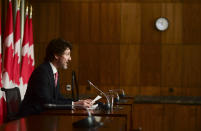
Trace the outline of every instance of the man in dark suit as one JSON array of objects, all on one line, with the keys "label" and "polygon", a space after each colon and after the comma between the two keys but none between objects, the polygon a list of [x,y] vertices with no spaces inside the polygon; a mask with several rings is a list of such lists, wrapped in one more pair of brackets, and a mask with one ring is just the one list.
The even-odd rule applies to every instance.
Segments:
[{"label": "man in dark suit", "polygon": [[53,39],[48,45],[46,49],[46,55],[44,63],[38,66],[33,72],[29,80],[27,90],[24,99],[21,104],[19,111],[19,115],[20,117],[27,116],[33,114],[37,114],[45,110],[44,105],[47,104],[67,104],[71,106],[72,105],[77,105],[85,107],[89,107],[92,105],[91,100],[82,100],[75,102],[62,96],[59,89],[58,74],[58,69],[60,68],[67,69],[68,62],[72,59],[70,55],[72,47],[70,43],[62,39]]}]

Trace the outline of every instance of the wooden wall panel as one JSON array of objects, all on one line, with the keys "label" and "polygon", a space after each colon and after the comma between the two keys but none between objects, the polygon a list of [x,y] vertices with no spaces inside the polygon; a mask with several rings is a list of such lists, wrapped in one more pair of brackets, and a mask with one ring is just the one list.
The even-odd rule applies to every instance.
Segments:
[{"label": "wooden wall panel", "polygon": [[174,131],[176,131],[174,129],[175,127],[175,123],[174,119],[175,115],[176,105],[172,104],[165,104],[164,109],[164,113],[163,113],[165,117],[163,119],[163,124],[162,122],[163,126],[163,131],[171,131],[169,130]]},{"label": "wooden wall panel", "polygon": [[171,130],[176,131],[180,130],[183,131],[189,131],[189,129],[193,131],[197,131],[195,130],[196,126],[195,128],[196,118],[197,118],[196,115],[197,115],[196,112],[196,108],[195,106],[185,105],[177,105],[175,111],[174,110],[175,114],[175,115],[173,119],[175,123],[175,125],[173,129]]},{"label": "wooden wall panel", "polygon": [[100,3],[99,3],[93,2],[95,3],[90,3],[90,17],[91,15],[90,22],[91,22],[90,29],[90,38],[91,42],[95,43],[99,43],[101,41],[101,37],[100,33],[101,35],[100,28],[101,30],[100,23],[101,25],[100,18]]},{"label": "wooden wall panel", "polygon": [[[91,26],[90,20],[89,7],[89,3],[81,3],[80,6],[81,4],[80,11],[81,9],[80,14],[80,22],[79,20],[80,24],[80,32],[79,30],[80,36],[79,34],[80,38],[79,39],[80,43],[85,43],[90,41],[90,24]],[[99,26],[98,24],[97,26]]]},{"label": "wooden wall panel", "polygon": [[[87,85],[86,80],[90,79],[94,83],[102,88],[123,88],[131,94],[139,95],[200,95],[199,92],[201,84],[201,74],[200,49],[201,38],[199,37],[201,33],[200,19],[201,11],[201,4],[199,0],[188,1],[184,0],[113,0],[109,1],[103,0],[98,0],[94,1],[90,0],[54,0],[48,1],[32,0],[34,11],[33,16],[34,38],[36,57],[36,66],[44,60],[39,53],[44,53],[47,43],[52,39],[56,37],[61,37],[71,42],[76,45],[76,49],[72,63],[67,71],[62,71],[63,78],[61,83],[65,85],[71,75],[71,72],[74,68],[79,75],[79,84],[83,86]],[[168,17],[170,24],[169,29],[164,32],[157,31],[155,27],[155,20],[161,16]]]},{"label": "wooden wall panel", "polygon": [[[33,17],[35,50],[36,66],[43,61],[45,48],[49,40],[60,36],[73,43],[72,60],[68,70],[60,70],[61,91],[66,94],[65,85],[71,83],[71,71],[75,69],[79,84],[81,94],[97,93],[93,87],[89,91],[87,80],[91,81],[103,91],[116,88],[123,88],[128,95],[175,96],[201,96],[201,63],[200,59],[201,55],[201,18],[201,4],[200,0],[108,0],[47,0],[43,1],[39,0],[32,0],[34,10]],[[170,131],[191,130],[200,131],[200,115],[201,109],[194,106],[180,105],[171,105],[139,104],[134,107],[133,123],[135,128],[142,127],[142,131]],[[169,29],[164,32],[157,31],[155,27],[155,20],[161,16],[168,17],[170,24]]]},{"label": "wooden wall panel", "polygon": [[184,53],[183,64],[183,68],[182,70],[183,74],[182,81],[183,87],[198,88],[200,88],[201,82],[201,60],[200,62],[201,54],[201,46],[192,46],[188,45],[190,46],[184,46]]},{"label": "wooden wall panel", "polygon": [[0,17],[2,17],[2,0],[0,0]]},{"label": "wooden wall panel", "polygon": [[201,107],[192,105],[187,105],[169,104],[164,104],[164,116],[163,127],[163,131],[179,131],[177,130],[186,131],[190,131],[188,130],[195,131],[199,131],[199,126],[197,126],[197,120],[201,119],[200,118],[199,111],[199,109]]},{"label": "wooden wall panel", "polygon": [[201,44],[201,23],[200,25],[201,21],[201,3],[184,3],[183,6],[183,14],[186,14],[184,15],[183,16],[183,33],[184,37],[183,38],[183,42],[186,44]]},{"label": "wooden wall panel", "polygon": [[80,16],[81,20],[80,21],[80,42],[81,44],[89,42],[96,43],[100,43],[101,32],[100,27],[102,23],[100,21],[101,17],[100,16],[101,7],[100,9],[100,3],[96,2],[98,3],[81,3],[81,7]]},{"label": "wooden wall panel", "polygon": [[136,129],[140,127],[144,131],[153,131],[151,130],[158,131],[185,131],[199,131],[200,127],[200,105],[192,105],[172,104],[155,104],[147,103],[149,104],[144,103],[140,104],[134,104],[133,109],[133,121],[134,129]]},{"label": "wooden wall panel", "polygon": [[[106,0],[60,0],[58,1],[64,2],[73,2],[71,1],[76,2],[123,2],[121,1],[126,2],[137,2],[146,3],[144,2],[148,3],[152,3],[167,2],[184,2],[182,1],[190,2],[187,0],[108,0],[110,1]],[[199,2],[199,0],[191,0],[194,2]],[[34,1],[41,1],[39,0],[31,0]],[[51,1],[56,1],[58,0],[50,0]],[[44,1],[48,1],[48,0],[44,0]]]},{"label": "wooden wall panel", "polygon": [[124,44],[139,44],[141,39],[141,7],[140,3],[122,3],[121,12],[121,43]]},{"label": "wooden wall panel", "polygon": [[9,1],[5,0],[1,0],[1,5],[2,3],[1,8],[1,12],[2,10],[1,15],[1,24],[2,24],[1,29],[2,33],[1,31],[2,35],[1,33],[2,37],[2,41],[3,40],[3,36],[5,31],[6,22],[7,10]]},{"label": "wooden wall panel", "polygon": [[140,0],[126,0],[128,1],[132,1],[144,3],[161,3],[174,2],[181,2],[183,0],[142,0],[144,1]]},{"label": "wooden wall panel", "polygon": [[147,96],[160,96],[161,94],[161,88],[156,86],[140,86],[139,93],[138,95]]},{"label": "wooden wall panel", "polygon": [[195,3],[200,4],[200,0],[190,0],[192,1],[187,0],[183,0],[182,2],[187,4],[188,3]]},{"label": "wooden wall panel", "polygon": [[196,108],[197,110],[196,109],[197,114],[196,117],[197,115],[196,120],[196,131],[197,131],[201,130],[201,124],[200,123],[201,119],[200,115],[201,117],[201,106],[200,106]]},{"label": "wooden wall panel", "polygon": [[162,59],[161,72],[161,86],[164,87],[181,87],[182,69],[182,46],[179,46],[169,45],[167,46],[162,46],[161,52],[162,54],[161,61]]},{"label": "wooden wall panel", "polygon": [[187,88],[183,88],[184,92],[184,96],[201,96],[201,88],[199,87],[185,87]]},{"label": "wooden wall panel", "polygon": [[159,3],[142,3],[141,6],[141,19],[142,17],[141,23],[142,27],[140,28],[142,29],[141,32],[141,40],[142,44],[150,44],[148,45],[156,44],[160,44],[161,38],[161,32],[157,31],[155,28],[155,21],[160,15],[161,17],[161,4]]},{"label": "wooden wall panel", "polygon": [[100,66],[99,70],[100,76],[100,83],[101,87],[103,85],[111,86],[112,85],[119,87],[120,79],[119,81],[120,73],[120,50],[119,45],[110,45],[104,44],[99,46],[100,53],[99,55],[99,59],[95,59],[99,62]]},{"label": "wooden wall panel", "polygon": [[159,45],[142,45],[140,51],[140,86],[153,86],[160,87],[160,81],[161,75],[160,77],[161,67],[161,46]]},{"label": "wooden wall panel", "polygon": [[74,43],[72,45],[73,47],[71,53],[71,60],[69,68],[75,71],[77,75],[79,72],[79,58],[80,46],[78,44]]},{"label": "wooden wall panel", "polygon": [[61,0],[59,1],[66,2],[89,2],[87,3],[94,2],[119,2],[123,0],[108,0],[110,1],[106,0]]},{"label": "wooden wall panel", "polygon": [[160,95],[163,96],[185,96],[186,95],[186,91],[185,88],[179,87],[165,87],[167,88],[161,87],[160,90]]},{"label": "wooden wall panel", "polygon": [[35,3],[40,2],[60,2],[62,0],[42,0],[44,1],[38,0],[30,0],[30,1]]},{"label": "wooden wall panel", "polygon": [[94,84],[99,85],[100,81],[99,80],[99,72],[100,64],[99,55],[100,55],[99,51],[99,47],[98,45],[86,44],[84,45],[80,45],[79,58],[79,84],[82,85],[87,85],[87,80],[89,80],[94,83]]},{"label": "wooden wall panel", "polygon": [[134,129],[137,129],[141,127],[143,131],[162,131],[162,127],[163,113],[163,107],[161,103],[161,105],[157,104],[147,104],[149,105],[143,104],[136,104],[134,105],[133,116],[133,123]]},{"label": "wooden wall panel", "polygon": [[105,2],[107,3],[101,3],[101,19],[100,17],[101,25],[100,23],[101,31],[101,42],[104,43],[116,43],[114,44],[120,43],[121,33],[120,34],[121,24],[120,8],[121,9],[120,3],[111,3]]},{"label": "wooden wall panel", "polygon": [[140,69],[140,46],[138,45],[120,45],[120,85],[123,86],[134,86],[139,87]]},{"label": "wooden wall panel", "polygon": [[61,19],[60,27],[61,29],[61,37],[72,42],[73,43],[78,43],[79,41],[79,31],[80,25],[79,27],[80,23],[80,4],[76,2],[63,2],[60,7],[61,8],[61,12],[60,15],[62,16]]},{"label": "wooden wall panel", "polygon": [[[119,89],[123,89],[126,94],[130,96],[136,96],[140,94],[140,87],[138,86],[127,86],[121,85],[120,84]],[[117,88],[117,87],[116,86],[116,88]]]},{"label": "wooden wall panel", "polygon": [[42,62],[43,62],[45,57],[45,53],[44,49],[45,49],[47,44],[45,43],[34,43],[34,50],[35,64],[37,66]]},{"label": "wooden wall panel", "polygon": [[33,19],[34,37],[34,43],[47,43],[54,38],[56,38],[60,36],[60,14],[61,16],[60,9],[60,4],[58,3],[44,2],[46,3],[39,2],[41,3],[32,3],[33,9]]},{"label": "wooden wall panel", "polygon": [[183,21],[182,21],[183,16],[182,7],[183,7],[181,3],[163,3],[162,6],[162,15],[160,16],[166,17],[168,19],[169,23],[169,27],[167,31],[161,33],[161,37],[162,39],[161,43],[164,44],[181,44],[182,42],[182,27]]}]

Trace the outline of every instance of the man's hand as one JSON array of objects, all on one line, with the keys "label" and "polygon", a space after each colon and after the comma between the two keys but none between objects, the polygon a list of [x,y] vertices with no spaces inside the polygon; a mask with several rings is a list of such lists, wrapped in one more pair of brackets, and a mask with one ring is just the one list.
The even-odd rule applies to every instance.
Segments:
[{"label": "man's hand", "polygon": [[90,108],[93,104],[91,99],[87,99],[85,100],[80,100],[76,102],[74,102],[75,107],[77,106],[81,107],[79,106],[83,106],[83,108]]}]

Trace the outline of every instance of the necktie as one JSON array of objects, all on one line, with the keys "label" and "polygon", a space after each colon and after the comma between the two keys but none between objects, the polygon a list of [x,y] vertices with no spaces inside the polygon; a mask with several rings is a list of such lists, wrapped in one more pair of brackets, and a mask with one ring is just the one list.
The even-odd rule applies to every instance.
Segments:
[{"label": "necktie", "polygon": [[57,87],[58,76],[58,72],[56,72],[55,75],[55,87]]}]

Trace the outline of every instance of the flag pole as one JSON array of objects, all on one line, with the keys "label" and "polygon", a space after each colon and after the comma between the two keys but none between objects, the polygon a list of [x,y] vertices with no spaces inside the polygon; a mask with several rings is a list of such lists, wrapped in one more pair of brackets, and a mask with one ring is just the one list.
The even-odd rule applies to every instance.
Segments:
[{"label": "flag pole", "polygon": [[32,18],[32,5],[30,5],[30,18]]},{"label": "flag pole", "polygon": [[21,0],[21,13],[20,11],[21,17],[21,42],[20,42],[22,45],[22,42],[24,34],[24,17],[25,19],[24,10],[25,0]]}]

